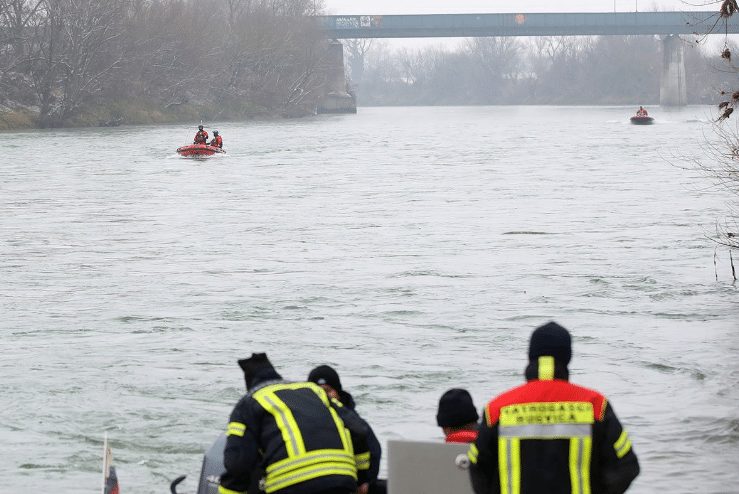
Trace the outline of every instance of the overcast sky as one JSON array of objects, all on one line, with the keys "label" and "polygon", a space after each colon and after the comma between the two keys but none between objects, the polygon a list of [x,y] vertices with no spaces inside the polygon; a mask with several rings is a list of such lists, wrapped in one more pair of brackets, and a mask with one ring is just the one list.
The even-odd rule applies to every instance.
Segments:
[{"label": "overcast sky", "polygon": [[660,10],[718,10],[718,2],[696,0],[688,3],[683,0],[532,0],[525,1],[505,0],[453,0],[449,1],[425,0],[324,0],[327,12],[334,15],[349,14],[366,15],[468,13],[501,13],[522,12],[526,13],[545,12],[626,12]]}]

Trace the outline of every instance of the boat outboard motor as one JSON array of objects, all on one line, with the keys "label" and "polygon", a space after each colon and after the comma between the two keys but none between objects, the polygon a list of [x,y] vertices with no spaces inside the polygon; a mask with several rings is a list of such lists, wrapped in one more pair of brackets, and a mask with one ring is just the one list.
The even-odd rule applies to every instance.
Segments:
[{"label": "boat outboard motor", "polygon": [[[223,458],[224,451],[226,444],[226,432],[219,435],[204,455],[198,486],[197,494],[218,494],[218,490],[220,483],[220,476],[225,470]],[[263,488],[261,480],[265,470],[258,466],[253,472],[250,487],[248,493],[263,494]],[[176,490],[176,486],[185,479],[186,476],[180,476],[171,483],[170,488],[172,494],[177,494]]]},{"label": "boat outboard motor", "polygon": [[219,479],[224,470],[223,455],[226,443],[226,432],[219,435],[211,446],[206,452],[203,460],[197,494],[218,494]]},{"label": "boat outboard motor", "polygon": [[[206,452],[203,460],[198,487],[197,494],[218,494],[218,488],[221,474],[224,470],[223,455],[226,443],[226,433],[221,433]],[[175,479],[170,485],[170,490],[172,494],[177,494],[176,487],[187,477],[184,475]]]}]

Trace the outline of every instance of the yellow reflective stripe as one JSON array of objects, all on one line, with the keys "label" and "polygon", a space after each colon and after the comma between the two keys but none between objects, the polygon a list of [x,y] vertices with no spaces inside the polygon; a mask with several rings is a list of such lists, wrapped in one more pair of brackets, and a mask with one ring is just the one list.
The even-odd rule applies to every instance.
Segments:
[{"label": "yellow reflective stripe", "polygon": [[320,477],[331,475],[340,475],[349,476],[357,481],[356,471],[346,465],[328,465],[318,469],[304,469],[293,472],[292,475],[283,477],[278,480],[271,480],[269,479],[265,481],[265,492],[269,494],[278,490],[286,488],[296,484]]},{"label": "yellow reflective stripe", "polygon": [[592,439],[589,437],[578,437],[570,439],[569,456],[569,466],[571,485],[571,494],[591,494],[590,485],[590,461],[592,450]]},{"label": "yellow reflective stripe", "polygon": [[472,443],[467,453],[467,455],[470,460],[472,464],[477,464],[478,459],[479,451],[475,444],[473,443]]},{"label": "yellow reflective stripe", "polygon": [[618,439],[614,444],[614,449],[616,452],[618,458],[622,458],[624,456],[630,451],[632,444],[625,429],[624,429]]},{"label": "yellow reflective stripe", "polygon": [[267,477],[265,481],[265,492],[270,492],[312,479],[328,475],[345,475],[357,480],[357,469],[353,458],[342,451],[330,450],[321,450],[307,454],[302,458],[283,460],[267,467]]},{"label": "yellow reflective stripe", "polygon": [[521,490],[520,442],[520,439],[515,438],[510,441],[511,442],[510,455],[509,460],[511,464],[511,490],[512,494],[520,494]]},{"label": "yellow reflective stripe", "polygon": [[554,357],[550,356],[540,356],[538,360],[538,376],[539,380],[554,380]]},{"label": "yellow reflective stripe", "polygon": [[507,427],[529,425],[562,424],[594,424],[593,404],[589,402],[535,402],[533,403],[515,404],[506,406],[501,408],[499,422],[501,427]]},{"label": "yellow reflective stripe", "polygon": [[367,452],[359,455],[354,455],[354,457],[358,470],[368,470],[370,466],[370,454],[371,453]]},{"label": "yellow reflective stripe", "polygon": [[231,490],[226,488],[221,485],[219,485],[218,490],[219,494],[246,494],[247,491],[237,491]]},{"label": "yellow reflective stripe", "polygon": [[316,393],[329,410],[342,440],[343,448],[353,453],[353,444],[351,438],[351,433],[345,427],[343,422],[336,411],[331,406],[331,402],[338,407],[343,407],[340,401],[329,397],[323,388],[311,382],[309,383],[299,383],[299,387],[308,387]]},{"label": "yellow reflective stripe", "polygon": [[244,424],[236,422],[231,422],[228,424],[227,437],[232,435],[241,437],[245,434],[246,427]]},{"label": "yellow reflective stripe", "polygon": [[505,438],[501,437],[499,440],[498,455],[499,467],[500,489],[501,494],[520,494],[521,490],[520,440],[516,438]]},{"label": "yellow reflective stripe", "polygon": [[581,466],[582,494],[591,494],[590,471],[590,463],[592,456],[592,437],[587,437],[582,439],[582,461]]},{"label": "yellow reflective stripe", "polygon": [[291,470],[304,468],[308,466],[324,463],[344,463],[355,466],[355,461],[353,456],[341,450],[327,449],[322,449],[309,452],[299,457],[286,458],[276,462],[267,467],[266,472],[268,476],[278,476],[283,475]]},{"label": "yellow reflective stripe", "polygon": [[580,467],[581,463],[582,455],[579,438],[570,438],[569,457],[569,468],[571,487],[571,494],[581,494],[581,484],[582,484],[580,476],[581,471]]},{"label": "yellow reflective stripe", "polygon": [[317,385],[313,383],[306,383],[312,385],[310,388],[314,393],[316,393],[321,400],[327,407],[330,406],[329,399],[330,401],[330,399],[324,389]]},{"label": "yellow reflective stripe", "polygon": [[265,410],[273,416],[280,431],[287,450],[288,456],[293,457],[301,455],[305,453],[305,445],[303,441],[302,435],[291,411],[284,402],[277,397],[274,388],[283,387],[279,385],[264,388],[255,393],[254,397]]},{"label": "yellow reflective stripe", "polygon": [[509,470],[509,447],[510,439],[503,437],[499,437],[498,444],[498,464],[500,483],[500,490],[501,494],[510,494],[510,481],[509,481],[511,474]]}]

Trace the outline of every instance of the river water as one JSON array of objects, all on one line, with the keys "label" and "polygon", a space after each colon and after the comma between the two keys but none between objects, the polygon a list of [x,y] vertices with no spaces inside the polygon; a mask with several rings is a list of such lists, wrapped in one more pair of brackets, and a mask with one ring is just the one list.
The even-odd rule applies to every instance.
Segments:
[{"label": "river water", "polygon": [[245,386],[236,360],[264,350],[284,377],[302,381],[314,365],[333,364],[383,444],[392,439],[442,441],[435,419],[437,399],[448,387],[468,387],[479,409],[496,394],[521,383],[530,332],[551,319],[571,329],[574,341],[571,380],[606,393],[631,437],[643,470],[629,493],[734,493],[738,490],[739,418],[739,300],[727,251],[708,240],[730,197],[715,189],[680,156],[700,156],[710,133],[711,108],[650,109],[656,125],[630,126],[631,107],[458,107],[454,108],[360,108],[356,115],[323,115],[304,119],[220,124],[228,155],[202,160],[180,158],[173,151],[195,133],[182,126],[39,131],[5,134],[0,180],[0,492],[100,493],[102,440],[108,433],[123,494],[163,493],[176,476],[188,474],[179,491],[194,493],[203,452],[224,427]]}]

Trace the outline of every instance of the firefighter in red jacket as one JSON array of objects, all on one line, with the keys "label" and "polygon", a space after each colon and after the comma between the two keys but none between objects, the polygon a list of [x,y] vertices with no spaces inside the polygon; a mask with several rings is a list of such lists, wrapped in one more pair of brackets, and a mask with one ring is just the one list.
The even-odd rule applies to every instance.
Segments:
[{"label": "firefighter in red jacket", "polygon": [[214,136],[210,143],[210,146],[221,148],[223,147],[223,142],[218,130],[214,130],[213,133]]},{"label": "firefighter in red jacket", "polygon": [[559,494],[587,493],[596,494],[623,494],[639,473],[639,465],[630,440],[606,398],[596,391],[569,383],[568,363],[571,357],[571,337],[567,330],[553,321],[534,330],[530,341],[528,366],[525,372],[527,383],[499,395],[486,406],[478,437],[468,452],[472,485],[476,494],[529,494],[536,493]]},{"label": "firefighter in red jacket", "polygon": [[195,136],[194,141],[195,144],[207,144],[208,140],[208,134],[206,130],[205,132],[203,125],[199,125],[198,127],[198,131]]},{"label": "firefighter in red jacket", "polygon": [[454,388],[445,392],[441,397],[439,401],[437,416],[437,423],[443,430],[445,437],[445,442],[450,443],[473,443],[479,433],[477,432],[479,415],[473,403],[472,398],[467,390],[458,388]]}]

